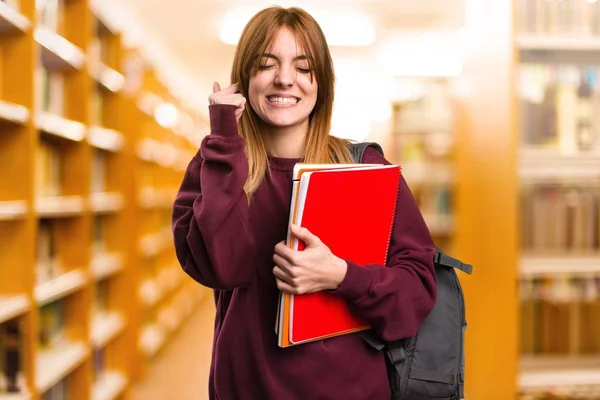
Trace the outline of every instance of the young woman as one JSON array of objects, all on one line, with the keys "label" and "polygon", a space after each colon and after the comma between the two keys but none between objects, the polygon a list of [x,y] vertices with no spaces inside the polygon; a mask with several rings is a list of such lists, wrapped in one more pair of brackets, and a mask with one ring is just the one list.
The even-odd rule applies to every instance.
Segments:
[{"label": "young woman", "polygon": [[[370,323],[381,339],[393,340],[414,335],[434,304],[437,293],[433,266],[434,246],[427,228],[406,183],[402,180],[387,265],[361,265],[337,257],[315,235],[301,227],[293,232],[308,245],[303,252],[295,252],[284,245],[288,223],[293,167],[299,161],[322,163],[352,163],[347,142],[329,135],[333,101],[334,76],[332,62],[324,35],[315,20],[302,9],[273,7],[257,13],[245,27],[237,48],[231,75],[232,85],[223,89],[215,82],[209,105],[211,130],[188,167],[174,205],[173,228],[177,256],[185,272],[199,283],[214,289],[216,308],[213,353],[209,387],[210,399],[233,400],[318,400],[383,400],[391,398],[383,355],[369,348],[360,337],[352,334],[286,348],[279,348],[274,330],[279,290],[295,294],[327,290],[345,300],[353,312]],[[388,163],[375,149],[368,148],[362,162]]]}]

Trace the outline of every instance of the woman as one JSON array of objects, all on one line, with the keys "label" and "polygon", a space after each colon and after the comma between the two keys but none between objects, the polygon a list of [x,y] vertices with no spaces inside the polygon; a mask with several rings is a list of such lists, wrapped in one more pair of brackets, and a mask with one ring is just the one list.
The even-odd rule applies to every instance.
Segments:
[{"label": "woman", "polygon": [[[174,205],[173,226],[177,256],[185,272],[201,284],[214,289],[216,308],[213,353],[209,387],[210,399],[233,400],[390,399],[384,356],[372,350],[356,335],[348,335],[286,348],[279,348],[274,329],[279,290],[295,294],[327,290],[345,299],[356,314],[370,323],[383,340],[393,340],[413,335],[434,305],[437,292],[433,266],[434,247],[429,233],[406,183],[402,181],[387,265],[361,266],[332,254],[324,243],[304,228],[294,228],[294,233],[308,245],[303,252],[295,252],[284,245],[288,222],[293,166],[300,161],[320,163],[351,163],[347,141],[329,135],[333,101],[334,76],[331,57],[323,33],[314,19],[301,9],[273,7],[260,12],[246,25],[237,48],[231,75],[232,85],[223,89],[215,82],[209,105],[211,131],[190,163]],[[365,151],[363,162],[388,163],[375,149]]]}]

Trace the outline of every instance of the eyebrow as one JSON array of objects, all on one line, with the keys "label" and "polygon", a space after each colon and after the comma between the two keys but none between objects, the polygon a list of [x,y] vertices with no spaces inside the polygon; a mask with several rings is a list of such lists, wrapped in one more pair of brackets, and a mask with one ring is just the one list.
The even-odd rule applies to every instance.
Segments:
[{"label": "eyebrow", "polygon": [[[271,58],[276,59],[274,60],[279,60],[279,59],[276,55],[269,53],[264,53],[263,52],[262,57]],[[306,55],[299,55],[294,58],[294,61],[301,60],[308,60],[308,56]]]}]

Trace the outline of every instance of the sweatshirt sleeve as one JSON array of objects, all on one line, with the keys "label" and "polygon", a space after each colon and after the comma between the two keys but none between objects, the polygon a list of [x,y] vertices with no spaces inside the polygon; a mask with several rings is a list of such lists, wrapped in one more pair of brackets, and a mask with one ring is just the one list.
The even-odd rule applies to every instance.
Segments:
[{"label": "sweatshirt sleeve", "polygon": [[[437,296],[437,287],[433,262],[435,249],[431,236],[413,197],[404,179],[402,178],[399,191],[394,228],[392,233],[386,266],[380,265],[358,265],[350,260],[346,260],[348,265],[346,276],[338,288],[330,292],[340,296],[347,301],[352,312],[369,323],[384,341],[397,340],[415,335],[422,323],[434,306]],[[390,164],[374,148],[367,148],[362,162]]]},{"label": "sweatshirt sleeve", "polygon": [[248,175],[248,163],[245,154],[245,141],[238,133],[238,127],[234,112],[236,106],[224,105],[210,105],[209,109],[211,133],[203,139],[199,150],[189,164],[174,203],[172,215],[172,225],[176,255],[184,271],[196,281],[210,288],[225,290],[251,285],[255,275],[252,267],[253,247],[246,227],[248,216],[248,203],[243,187]]}]

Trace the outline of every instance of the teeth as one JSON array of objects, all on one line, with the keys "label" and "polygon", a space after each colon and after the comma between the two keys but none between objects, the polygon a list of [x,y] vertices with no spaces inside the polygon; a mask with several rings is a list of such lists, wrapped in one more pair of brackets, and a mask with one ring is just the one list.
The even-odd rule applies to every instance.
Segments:
[{"label": "teeth", "polygon": [[273,103],[282,104],[296,104],[298,100],[297,98],[293,98],[275,97],[269,97],[268,100]]}]

